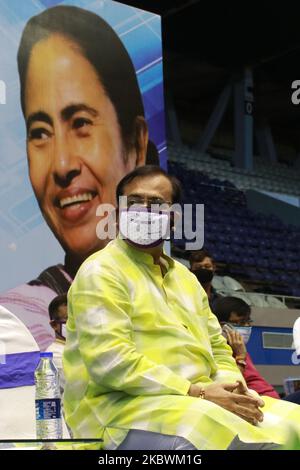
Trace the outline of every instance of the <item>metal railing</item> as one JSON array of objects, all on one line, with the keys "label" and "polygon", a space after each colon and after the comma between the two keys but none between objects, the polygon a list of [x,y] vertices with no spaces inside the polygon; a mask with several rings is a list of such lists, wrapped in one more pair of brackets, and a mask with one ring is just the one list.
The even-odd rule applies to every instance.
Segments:
[{"label": "metal railing", "polygon": [[[300,304],[300,297],[292,296],[281,294],[272,294],[264,293],[248,292],[243,290],[239,290],[229,289],[224,286],[224,288],[216,289],[219,294],[227,296],[228,295],[239,297],[246,301],[248,300],[252,306],[260,307],[264,307],[281,308],[284,306],[285,308],[289,308],[287,305],[287,300],[295,302]],[[269,299],[276,299],[280,301],[283,305],[277,304],[274,301],[273,305]],[[259,306],[257,301],[255,303],[255,298],[260,298],[263,300]]]}]

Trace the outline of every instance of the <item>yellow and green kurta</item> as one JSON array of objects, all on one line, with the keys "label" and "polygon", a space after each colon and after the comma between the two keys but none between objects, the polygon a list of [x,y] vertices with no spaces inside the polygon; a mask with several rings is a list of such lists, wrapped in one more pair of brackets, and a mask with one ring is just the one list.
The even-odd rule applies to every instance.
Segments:
[{"label": "yellow and green kurta", "polygon": [[257,426],[251,425],[244,420],[209,401],[186,396],[191,383],[204,386],[212,382],[229,383],[242,379],[216,318],[209,309],[207,297],[194,275],[184,266],[164,255],[168,265],[167,273],[162,277],[160,266],[154,265],[152,256],[137,250],[118,238],[110,243],[107,247],[88,258],[79,269],[68,295],[69,313],[67,328],[67,340],[64,355],[64,365],[66,381],[64,404],[67,422],[77,438],[103,438],[105,449],[116,449],[131,428],[185,437],[198,449],[225,449],[236,435],[245,442],[284,442],[291,422],[300,433],[300,406],[264,396],[265,421]]}]

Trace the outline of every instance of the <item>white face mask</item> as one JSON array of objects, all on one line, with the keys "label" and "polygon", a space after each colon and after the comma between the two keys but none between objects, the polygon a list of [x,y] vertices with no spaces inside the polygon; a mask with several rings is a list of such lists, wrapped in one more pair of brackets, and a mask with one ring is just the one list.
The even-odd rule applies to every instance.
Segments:
[{"label": "white face mask", "polygon": [[158,245],[169,236],[169,213],[164,211],[154,212],[149,211],[147,208],[136,208],[134,209],[126,210],[124,209],[120,211],[119,229],[121,238],[128,239],[130,242],[138,247],[153,247]]},{"label": "white face mask", "polygon": [[252,327],[248,327],[247,326],[243,327],[234,327],[234,328],[242,337],[245,345],[247,344],[250,338],[252,330]]},{"label": "white face mask", "polygon": [[224,335],[227,340],[227,333],[228,329],[237,331],[242,337],[245,345],[247,344],[250,338],[252,330],[252,327],[247,326],[241,327],[243,326],[236,326],[232,324],[229,322],[228,322],[223,325],[222,326],[222,331],[223,337]]}]

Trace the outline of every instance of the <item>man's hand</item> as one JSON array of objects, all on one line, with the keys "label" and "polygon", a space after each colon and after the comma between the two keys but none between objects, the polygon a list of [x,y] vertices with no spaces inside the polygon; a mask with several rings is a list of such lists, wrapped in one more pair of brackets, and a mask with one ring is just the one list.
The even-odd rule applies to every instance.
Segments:
[{"label": "man's hand", "polygon": [[246,395],[253,398],[254,397],[258,402],[258,406],[260,407],[264,407],[265,403],[264,402],[256,391],[248,389],[243,382],[237,380],[238,386],[233,392],[245,395]]},{"label": "man's hand", "polygon": [[234,357],[238,356],[244,359],[246,358],[246,354],[247,352],[246,347],[244,343],[243,338],[240,333],[234,330],[227,328],[226,330],[227,340],[232,349]]},{"label": "man's hand", "polygon": [[[219,384],[215,383],[210,385],[205,388],[205,399],[215,403],[249,422],[254,425],[263,421],[263,414],[259,408],[260,407],[264,406],[264,402],[259,398],[253,397],[242,382],[238,381],[231,384]],[[197,389],[201,389],[196,385],[191,385],[189,392],[189,395],[194,396],[199,396]]]}]

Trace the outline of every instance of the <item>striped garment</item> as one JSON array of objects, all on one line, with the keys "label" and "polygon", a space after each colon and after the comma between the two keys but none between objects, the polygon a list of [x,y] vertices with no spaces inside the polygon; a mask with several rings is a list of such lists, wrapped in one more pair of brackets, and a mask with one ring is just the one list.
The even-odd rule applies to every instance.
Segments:
[{"label": "striped garment", "polygon": [[76,438],[103,438],[103,448],[116,449],[131,428],[184,437],[199,449],[226,449],[237,433],[241,440],[248,442],[285,442],[289,425],[300,432],[300,407],[294,404],[266,397],[265,422],[257,426],[252,426],[237,416],[207,400],[186,396],[191,383],[205,386],[213,382],[225,383],[243,380],[219,327],[218,321],[209,309],[207,297],[196,278],[187,268],[164,255],[168,268],[166,275],[162,278],[160,267],[154,264],[151,256],[130,246],[124,240],[116,239],[105,248],[88,258],[80,268],[69,291],[69,316],[67,326],[67,341],[63,358],[66,380],[64,400],[66,419]]},{"label": "striped garment", "polygon": [[0,304],[17,316],[29,330],[42,351],[46,349],[54,340],[54,332],[49,323],[49,319],[48,306],[52,299],[57,295],[54,291],[47,287],[42,285],[36,286],[38,285],[33,286],[26,284],[22,284],[5,292],[0,294]]},{"label": "striped garment", "polygon": [[49,323],[49,316],[48,307],[53,298],[60,294],[67,292],[72,280],[61,264],[46,268],[36,279],[18,286],[0,294],[0,305],[6,308],[20,319],[29,330],[37,343],[41,351],[45,350],[55,340],[54,332]]}]

